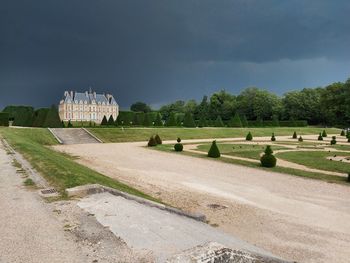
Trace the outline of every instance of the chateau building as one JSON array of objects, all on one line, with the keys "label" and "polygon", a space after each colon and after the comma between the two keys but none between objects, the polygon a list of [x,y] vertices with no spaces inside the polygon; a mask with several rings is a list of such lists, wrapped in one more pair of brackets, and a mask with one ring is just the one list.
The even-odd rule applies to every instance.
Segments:
[{"label": "chateau building", "polygon": [[108,121],[111,115],[115,121],[117,117],[119,112],[119,107],[112,94],[97,94],[91,90],[83,93],[70,91],[64,91],[64,98],[60,101],[58,111],[59,109],[59,115],[61,120],[66,121],[91,121],[96,123],[100,123],[105,115]]}]

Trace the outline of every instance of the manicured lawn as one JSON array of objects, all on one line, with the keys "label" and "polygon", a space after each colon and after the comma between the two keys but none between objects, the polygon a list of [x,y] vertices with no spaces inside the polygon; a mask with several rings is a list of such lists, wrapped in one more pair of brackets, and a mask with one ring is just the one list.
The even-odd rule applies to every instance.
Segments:
[{"label": "manicured lawn", "polygon": [[[233,144],[217,143],[217,145],[219,149],[221,154],[236,156],[245,158],[256,159],[260,159],[260,154],[265,151],[266,146],[264,145],[260,145],[238,144]],[[203,144],[198,146],[197,149],[204,152],[208,152],[209,149],[211,145],[211,143],[207,144]],[[283,149],[287,149],[286,147],[280,146],[272,146],[272,149],[275,150]]]},{"label": "manicured lawn", "polygon": [[96,183],[107,186],[135,195],[152,200],[159,201],[145,194],[140,191],[101,174],[75,162],[71,156],[54,151],[47,146],[58,144],[52,136],[50,132],[46,129],[37,128],[33,129],[27,128],[23,129],[5,128],[0,128],[0,135],[4,137],[16,151],[20,152],[32,165],[36,169],[44,176],[49,183],[58,189],[63,193],[66,188],[87,184],[91,184]]},{"label": "manicured lawn", "polygon": [[[148,141],[149,137],[158,133],[163,140],[175,140],[179,137],[182,139],[195,139],[218,138],[222,138],[245,137],[250,130],[253,136],[270,136],[274,132],[276,136],[289,135],[291,136],[295,130],[298,134],[304,135],[309,134],[317,134],[323,130],[323,128],[311,127],[290,127],[268,128],[124,128],[124,129],[118,127],[114,128],[87,128],[104,142],[121,142],[144,141]],[[331,128],[326,130],[330,134],[334,133],[336,134],[341,133],[339,129]]]},{"label": "manicured lawn", "polygon": [[326,159],[326,157],[331,157],[335,155],[344,156],[350,156],[350,153],[346,153],[338,152],[334,153],[324,152],[299,152],[290,152],[280,153],[276,154],[276,157],[312,168],[330,171],[345,173],[350,173],[350,163],[346,163],[337,161],[331,161]]}]

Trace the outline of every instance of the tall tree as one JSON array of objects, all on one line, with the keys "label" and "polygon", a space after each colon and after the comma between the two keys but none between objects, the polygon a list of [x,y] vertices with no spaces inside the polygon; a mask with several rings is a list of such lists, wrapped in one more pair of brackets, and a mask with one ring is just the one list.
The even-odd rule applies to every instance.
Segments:
[{"label": "tall tree", "polygon": [[137,102],[135,103],[130,106],[130,110],[136,112],[142,112],[146,113],[151,111],[151,107],[145,103],[143,102]]},{"label": "tall tree", "polygon": [[183,125],[185,127],[196,127],[196,125],[194,121],[192,113],[188,112],[186,113],[185,113]]},{"label": "tall tree", "polygon": [[111,114],[108,120],[108,126],[114,126],[114,119],[112,115]]},{"label": "tall tree", "polygon": [[161,119],[161,114],[159,113],[157,113],[155,121],[154,126],[163,126],[162,117]]},{"label": "tall tree", "polygon": [[176,114],[173,112],[172,112],[166,122],[166,126],[170,127],[175,126],[177,126]]},{"label": "tall tree", "polygon": [[230,121],[229,124],[230,127],[241,127],[243,126],[239,115],[237,111]]}]

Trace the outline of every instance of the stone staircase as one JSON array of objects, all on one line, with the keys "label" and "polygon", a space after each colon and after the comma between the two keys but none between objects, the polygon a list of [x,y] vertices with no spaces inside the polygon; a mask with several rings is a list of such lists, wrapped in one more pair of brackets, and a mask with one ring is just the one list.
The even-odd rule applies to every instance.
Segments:
[{"label": "stone staircase", "polygon": [[81,128],[52,128],[48,130],[50,130],[56,138],[58,138],[62,143],[63,144],[81,144],[96,143],[100,143],[100,141],[99,140],[95,138],[85,130]]}]

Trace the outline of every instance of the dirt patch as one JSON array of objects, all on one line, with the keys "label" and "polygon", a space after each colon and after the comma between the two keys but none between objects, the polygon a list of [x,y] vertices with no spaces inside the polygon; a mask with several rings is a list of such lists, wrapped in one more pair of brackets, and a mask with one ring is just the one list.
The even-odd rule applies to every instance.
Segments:
[{"label": "dirt patch", "polygon": [[[122,143],[120,144],[82,145],[61,146],[56,148],[71,154],[81,156],[78,162],[139,189],[151,195],[161,198],[164,202],[187,211],[204,213],[207,217],[210,224],[214,224],[223,230],[251,243],[263,248],[285,259],[303,262],[338,262],[348,262],[350,241],[350,209],[348,201],[350,197],[350,187],[338,185],[246,167],[198,158],[150,150],[140,147],[144,143]],[[213,209],[211,204],[218,204],[228,208],[222,209]]]}]

